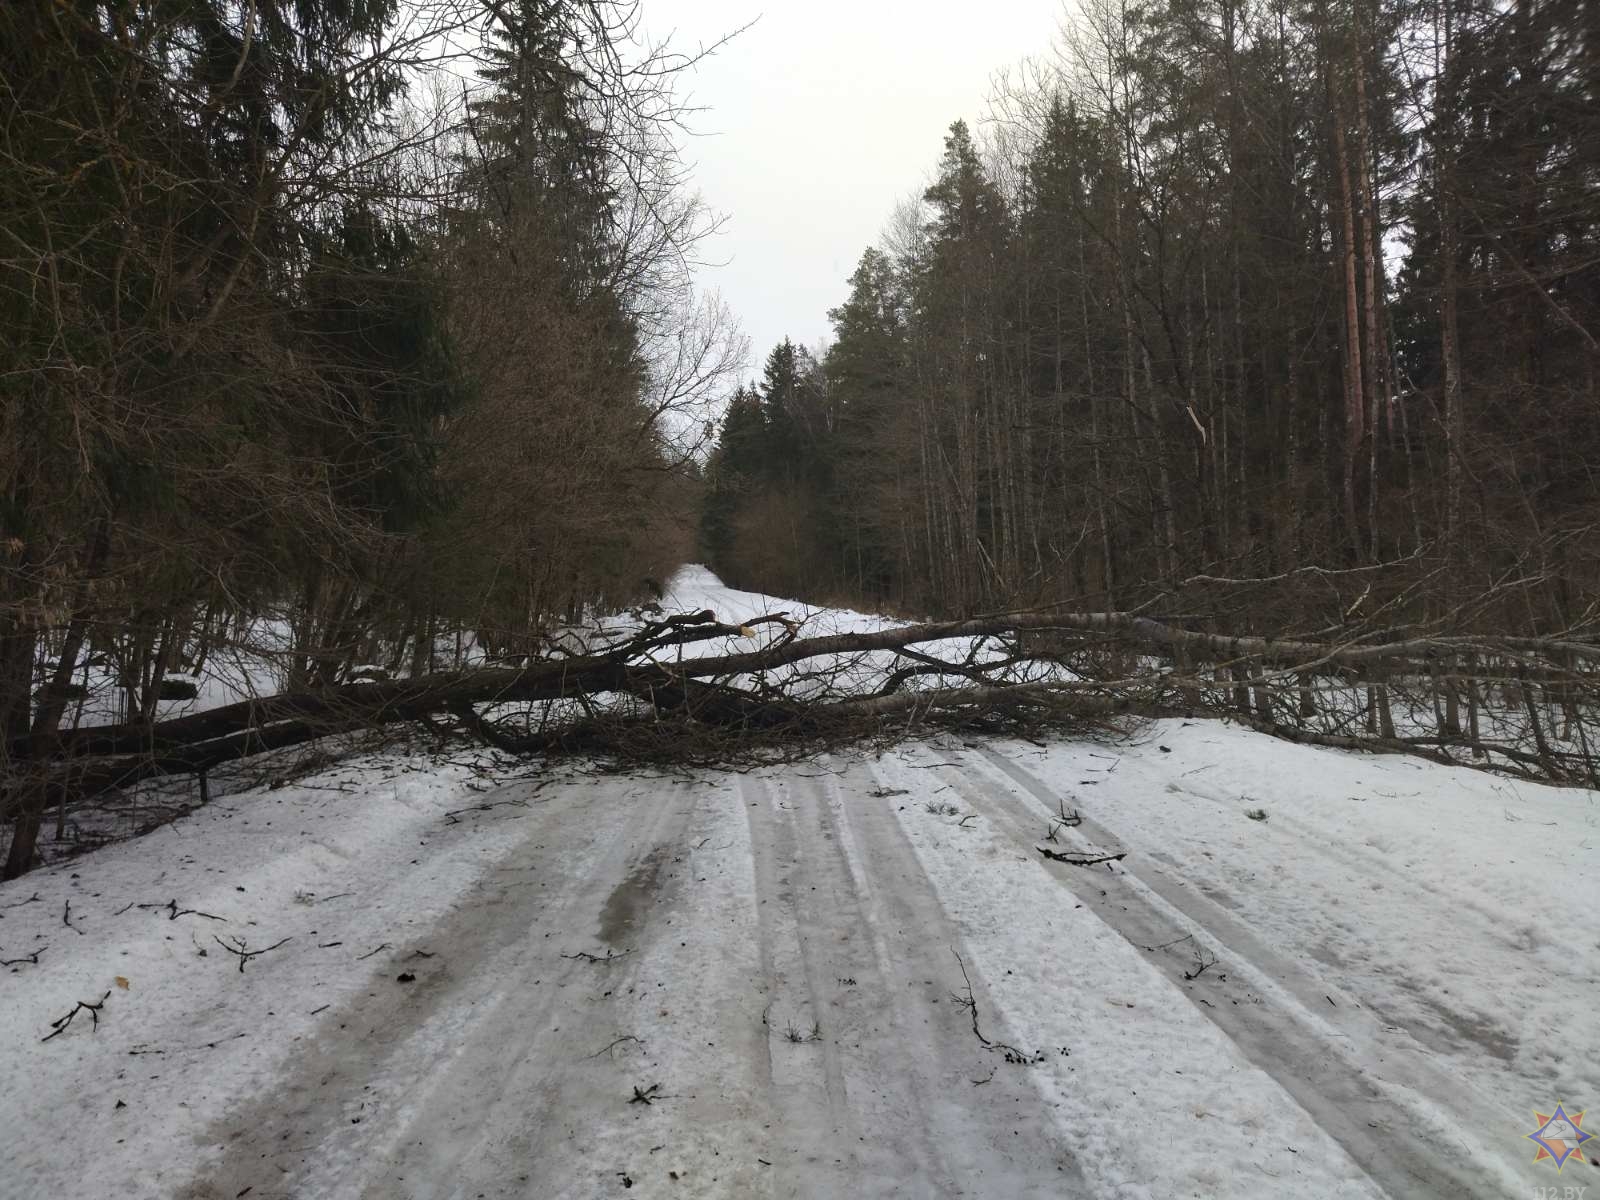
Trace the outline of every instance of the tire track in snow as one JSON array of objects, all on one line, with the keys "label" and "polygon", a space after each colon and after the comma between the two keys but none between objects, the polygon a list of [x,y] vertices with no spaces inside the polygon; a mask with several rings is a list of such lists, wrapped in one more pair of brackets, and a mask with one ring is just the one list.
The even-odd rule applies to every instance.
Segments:
[{"label": "tire track in snow", "polygon": [[[608,896],[664,841],[680,841],[690,813],[682,792],[652,804],[626,803],[637,781],[602,780],[563,792],[528,815],[528,836],[445,920],[398,943],[360,1001],[327,1015],[315,1043],[302,1053],[298,1072],[273,1084],[258,1104],[220,1120],[213,1136],[225,1149],[222,1163],[184,1194],[197,1200],[235,1196],[248,1186],[256,1197],[395,1198],[457,1195],[474,1179],[491,1195],[531,1178],[566,1179],[544,1194],[556,1195],[597,1170],[559,1152],[577,1113],[616,1098],[597,1096],[593,1072],[574,1066],[584,1051],[613,1038],[611,1019],[589,1002],[597,981],[626,987],[633,956],[606,967],[560,958],[561,953],[592,949]],[[497,876],[526,869],[528,886],[509,886]],[[438,959],[406,961],[410,948],[428,948]],[[395,983],[401,964],[419,977],[413,985]]]},{"label": "tire track in snow", "polygon": [[845,1141],[849,1115],[836,1048],[824,1038],[816,1042],[790,1041],[786,1031],[793,1029],[794,1038],[808,1038],[814,1025],[820,1027],[827,996],[807,962],[806,943],[813,931],[802,931],[796,891],[806,885],[797,858],[791,803],[784,797],[781,783],[765,775],[741,777],[738,793],[748,821],[758,919],[764,1043],[762,1061],[774,1111],[775,1195],[793,1195],[796,1181],[837,1180],[842,1166],[836,1151]]},{"label": "tire track in snow", "polygon": [[[864,799],[858,786],[847,800],[837,778],[775,780],[764,776],[744,784],[762,911],[761,939],[772,997],[773,1111],[785,1157],[778,1159],[778,1195],[1057,1197],[1079,1190],[1060,1135],[1021,1067],[994,1069],[997,1059],[984,1053],[973,1038],[966,1012],[950,1000],[951,983],[958,971],[950,950],[961,945],[926,875],[882,801]],[[786,1035],[784,997],[804,995],[797,1007],[820,1022],[822,1043],[792,1043]],[[865,784],[864,771],[852,768],[852,783]],[[974,974],[974,991],[983,998],[983,981]],[[973,1090],[987,1076],[989,1091]]]},{"label": "tire track in snow", "polygon": [[[376,967],[366,994],[330,1013],[286,1076],[265,1082],[260,1099],[218,1118],[209,1134],[223,1152],[181,1200],[226,1200],[245,1190],[265,1200],[430,1200],[437,1197],[590,1197],[615,1195],[625,1175],[635,1194],[738,1198],[841,1195],[1058,1197],[1083,1190],[1028,1072],[981,1051],[950,991],[961,984],[950,950],[961,943],[890,809],[862,795],[873,786],[869,771],[851,767],[847,798],[837,779],[712,775],[688,784],[603,779],[553,793],[523,819],[528,833],[445,919],[413,931]],[[604,966],[559,957],[581,949],[603,954],[606,934],[628,955]],[[399,986],[393,978],[413,946],[440,956],[407,965],[419,980]],[[659,1083],[657,1103],[628,1105],[630,1090]],[[819,1024],[820,1041],[789,1042],[788,1020],[803,1039]],[[1000,1019],[985,1008],[986,1031],[1002,1037]],[[973,969],[973,991],[987,1005],[985,980]],[[600,1054],[624,1034],[644,1039]]]},{"label": "tire track in snow", "polygon": [[[887,790],[876,770],[869,767],[867,781],[856,775],[853,795],[837,786],[839,841],[858,879],[868,927],[893,978],[908,982],[931,979],[945,986],[933,1020],[900,1002],[892,1010],[900,1037],[912,1039],[917,1061],[941,1065],[918,1085],[921,1104],[936,1106],[927,1131],[952,1180],[972,1186],[968,1194],[980,1196],[1059,1196],[1087,1194],[1087,1186],[1062,1129],[1056,1122],[1028,1067],[1001,1062],[997,1054],[981,1051],[972,1033],[968,1011],[952,1001],[960,971],[951,951],[961,951],[991,1039],[1015,1040],[990,996],[986,981],[894,813],[895,798],[870,795]],[[893,986],[886,994],[905,997],[911,989]],[[983,1119],[973,1129],[973,1112],[982,1111]],[[984,1078],[984,1093],[971,1090]]]},{"label": "tire track in snow", "polygon": [[[1474,1129],[1497,1129],[1504,1121],[1499,1111],[1462,1094],[1461,1083],[1416,1055],[1406,1055],[1403,1077],[1381,1088],[1376,1080],[1388,1073],[1363,1050],[1382,1044],[1381,1031],[1372,1018],[1355,1006],[1320,1012],[1326,989],[1298,963],[1260,941],[1235,915],[1194,889],[1134,860],[1123,860],[1121,872],[1092,872],[1068,865],[1044,863],[1051,876],[1134,947],[1158,946],[1189,932],[1216,950],[1228,979],[1207,975],[1203,986],[1183,987],[1187,947],[1165,950],[1163,968],[1200,1012],[1299,1103],[1391,1197],[1440,1195],[1499,1198],[1520,1189],[1525,1181],[1506,1172],[1498,1161],[1464,1163],[1439,1148],[1451,1144],[1471,1157],[1454,1126],[1464,1109]],[[972,777],[947,771],[942,773],[1029,847],[1042,838],[1042,823],[1056,812],[1059,790],[997,751],[985,749],[980,756],[998,787],[978,787]],[[1117,836],[1086,817],[1076,831],[1100,847],[1121,848]],[[1454,1123],[1427,1096],[1440,1096],[1456,1111]],[[1212,998],[1204,1006],[1195,1002],[1200,989]]]}]

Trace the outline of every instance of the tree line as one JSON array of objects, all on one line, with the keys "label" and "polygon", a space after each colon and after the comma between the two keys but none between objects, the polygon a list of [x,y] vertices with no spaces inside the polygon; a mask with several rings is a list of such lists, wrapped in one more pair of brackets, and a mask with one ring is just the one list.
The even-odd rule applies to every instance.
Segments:
[{"label": "tree line", "polygon": [[933,182],[859,261],[820,358],[784,345],[727,414],[711,464],[701,542],[732,582],[953,616],[1066,599],[1107,611],[1147,608],[1269,633],[1378,620],[1553,632],[1590,623],[1597,593],[1600,423],[1600,26],[1590,0],[1091,0],[1068,27],[1054,55],[1001,85],[981,138],[961,121],[951,126]]},{"label": "tree line", "polygon": [[87,683],[113,681],[116,718],[146,724],[208,655],[250,639],[277,655],[275,685],[299,691],[334,685],[359,665],[426,673],[452,633],[494,657],[530,653],[550,623],[629,600],[687,556],[692,537],[687,413],[714,391],[742,351],[726,312],[693,292],[688,254],[715,224],[686,188],[672,78],[693,59],[646,41],[632,0],[20,0],[0,6],[0,571],[0,727],[6,747],[0,815],[17,818],[5,876],[27,869],[35,846],[52,739],[81,716]]}]

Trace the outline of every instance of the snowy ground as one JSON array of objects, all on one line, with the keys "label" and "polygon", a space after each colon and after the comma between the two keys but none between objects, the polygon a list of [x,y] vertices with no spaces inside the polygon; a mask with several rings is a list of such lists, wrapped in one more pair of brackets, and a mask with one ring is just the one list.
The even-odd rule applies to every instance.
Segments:
[{"label": "snowy ground", "polygon": [[[0,887],[0,1142],[7,1152],[0,1197],[361,1198],[612,1196],[1544,1196],[1537,1188],[1600,1188],[1589,1162],[1534,1163],[1535,1114],[1600,1104],[1599,797],[1395,758],[1366,758],[1288,745],[1215,722],[1159,722],[1121,744],[938,743],[778,770],[671,778],[521,777],[529,769],[391,755],[348,762],[304,784],[231,796],[151,835]],[[798,605],[734,592],[696,570],[680,576],[668,608],[712,608],[725,620]],[[1039,847],[1128,856],[1093,869],[1046,861]],[[873,627],[878,617],[818,612],[807,631]],[[96,1029],[87,1009],[48,1042],[54,1019],[106,995]],[[1084,818],[1045,841],[1056,815]]]}]

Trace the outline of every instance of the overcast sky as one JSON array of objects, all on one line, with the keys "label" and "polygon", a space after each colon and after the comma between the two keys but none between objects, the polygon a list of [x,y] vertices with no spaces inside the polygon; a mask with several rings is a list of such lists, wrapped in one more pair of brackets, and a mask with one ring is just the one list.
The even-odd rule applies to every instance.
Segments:
[{"label": "overcast sky", "polygon": [[688,51],[759,17],[759,21],[685,79],[684,88],[705,110],[692,119],[699,135],[686,141],[698,187],[709,205],[729,218],[708,254],[722,265],[702,271],[703,284],[721,291],[751,339],[752,372],[784,335],[808,346],[831,333],[825,312],[845,299],[848,278],[865,248],[877,242],[896,205],[926,184],[940,157],[945,130],[958,117],[978,126],[995,71],[1049,51],[1060,17],[1060,0],[989,0],[981,4],[951,0],[787,0],[760,5],[743,0],[644,0],[645,25],[654,37],[672,33],[675,47]]}]

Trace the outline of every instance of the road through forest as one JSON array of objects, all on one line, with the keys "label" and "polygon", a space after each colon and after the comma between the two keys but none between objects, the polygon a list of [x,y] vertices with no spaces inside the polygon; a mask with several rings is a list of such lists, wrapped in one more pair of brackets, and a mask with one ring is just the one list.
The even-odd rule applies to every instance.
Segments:
[{"label": "road through forest", "polygon": [[[1404,1046],[1415,1038],[1355,995],[1336,1001],[1317,961],[1302,961],[1259,938],[1219,892],[1188,886],[1177,846],[1095,870],[1047,862],[1035,850],[1063,793],[1016,752],[956,745],[915,747],[887,757],[683,780],[608,779],[533,799],[516,843],[450,911],[395,952],[417,980],[400,988],[386,978],[327,1014],[287,1075],[214,1123],[207,1138],[224,1153],[189,1197],[514,1197],[618,1194],[708,1196],[1028,1196],[1284,1194],[1353,1195],[1506,1195],[1496,1162],[1443,1153],[1421,1103],[1396,1104],[1380,1065],[1388,1042],[1405,1061],[1405,1086],[1460,1122],[1517,1136],[1501,1111]],[[1461,1018],[1455,1032],[1491,1059],[1505,1048]],[[1089,820],[1072,831],[1089,847],[1121,847],[1110,831]]]},{"label": "road through forest", "polygon": [[[516,762],[463,746],[391,747],[329,759],[300,777],[226,794],[147,835],[0,886],[0,1078],[27,1083],[0,1091],[1,1200],[110,1195],[187,1200],[587,1200],[599,1197],[1508,1197],[1540,1187],[1600,1187],[1593,1154],[1555,1166],[1528,1138],[1559,1103],[1573,1116],[1600,1097],[1600,944],[1591,919],[1600,906],[1600,796],[1424,762],[1295,746],[1224,722],[1162,720],[1042,743],[938,737],[756,769],[603,774],[584,762]],[[881,627],[885,619],[737,592],[700,567],[683,570],[667,605],[738,622],[785,607],[817,632]]]}]

